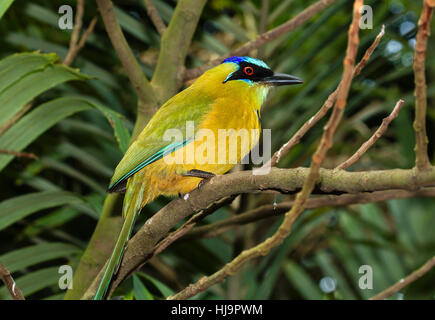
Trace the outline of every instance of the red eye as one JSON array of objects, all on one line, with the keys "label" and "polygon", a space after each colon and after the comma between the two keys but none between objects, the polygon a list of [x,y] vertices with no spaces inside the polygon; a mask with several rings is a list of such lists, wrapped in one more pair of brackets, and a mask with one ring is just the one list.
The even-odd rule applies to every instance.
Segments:
[{"label": "red eye", "polygon": [[252,67],[248,66],[244,68],[244,70],[245,74],[251,76],[249,75],[253,75],[254,71]]}]

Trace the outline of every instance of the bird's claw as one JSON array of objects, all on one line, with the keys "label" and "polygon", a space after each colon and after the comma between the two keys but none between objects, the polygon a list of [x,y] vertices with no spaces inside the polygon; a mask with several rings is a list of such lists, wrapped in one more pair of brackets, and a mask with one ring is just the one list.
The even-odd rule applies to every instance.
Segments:
[{"label": "bird's claw", "polygon": [[197,188],[200,189],[207,181],[216,176],[214,173],[209,172],[201,170],[196,169],[192,169],[183,174],[183,176],[190,177],[195,177],[204,179],[202,180],[198,183],[198,184]]},{"label": "bird's claw", "polygon": [[183,173],[183,176],[190,177],[195,177],[205,179],[210,179],[214,177],[216,175],[213,173],[201,170],[195,169],[193,169]]}]

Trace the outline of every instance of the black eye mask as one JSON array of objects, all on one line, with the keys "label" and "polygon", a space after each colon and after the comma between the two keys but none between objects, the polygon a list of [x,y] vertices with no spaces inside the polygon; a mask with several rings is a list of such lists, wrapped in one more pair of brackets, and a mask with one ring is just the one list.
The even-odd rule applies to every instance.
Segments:
[{"label": "black eye mask", "polygon": [[260,81],[265,78],[273,75],[273,71],[269,69],[262,67],[258,66],[258,65],[243,61],[239,63],[239,69],[231,74],[227,79],[225,79],[224,83],[231,80],[249,80],[255,82]]}]

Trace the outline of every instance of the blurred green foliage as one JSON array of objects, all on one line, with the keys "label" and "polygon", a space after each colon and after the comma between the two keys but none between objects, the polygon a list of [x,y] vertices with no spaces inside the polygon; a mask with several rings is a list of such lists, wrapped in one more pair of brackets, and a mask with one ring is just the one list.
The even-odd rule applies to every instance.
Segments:
[{"label": "blurred green foliage", "polygon": [[[56,64],[57,55],[62,60],[66,57],[71,31],[58,29],[58,7],[64,4],[75,6],[75,1],[15,0],[0,21],[0,126],[32,100],[32,109],[0,137],[0,148],[34,153],[38,160],[0,155],[0,260],[9,268],[27,299],[61,299],[64,293],[58,286],[58,266],[66,264],[76,267],[96,224],[105,198],[105,191],[113,170],[126,148],[135,117],[136,97],[109,41],[100,18],[95,30],[72,65],[80,71]],[[205,299],[239,298],[248,299],[365,299],[386,288],[418,267],[435,253],[435,199],[407,199],[338,208],[322,208],[305,212],[293,227],[293,233],[267,256],[249,263],[236,275],[195,297]],[[365,1],[373,7],[375,29],[361,30],[360,57],[385,23],[386,34],[366,67],[353,83],[345,116],[337,132],[335,145],[329,153],[325,166],[332,167],[348,157],[369,137],[400,97],[407,103],[386,134],[351,170],[413,167],[414,162],[413,107],[413,84],[412,65],[417,21],[421,8],[421,1],[391,0]],[[346,45],[347,27],[351,19],[351,1],[340,0],[293,32],[280,37],[253,53],[264,60],[276,71],[292,73],[304,79],[305,86],[275,89],[263,110],[263,127],[272,129],[272,150],[276,150],[306,121],[311,117],[339,82]],[[160,299],[177,291],[189,283],[217,270],[244,248],[259,242],[274,231],[282,218],[277,217],[230,230],[214,238],[179,241],[163,252],[155,263],[148,264],[114,293],[129,299]],[[202,16],[186,63],[188,67],[197,66],[262,33],[261,24],[273,29],[315,1],[291,0],[269,0],[269,11],[262,15],[264,1],[213,0],[207,5]],[[142,0],[116,0],[116,14],[126,36],[146,75],[152,76],[158,54],[159,37],[148,18]],[[427,57],[428,95],[428,128],[430,156],[433,164],[435,108],[435,40],[431,37]],[[324,119],[279,164],[283,167],[307,165],[321,133]],[[395,295],[392,299],[435,299],[434,276],[433,271]],[[256,194],[242,196],[241,209],[247,209],[287,198]],[[373,267],[374,287],[371,291],[358,288],[361,265]],[[153,0],[163,19],[167,24],[175,8],[176,1]],[[161,198],[144,209],[136,228],[170,200]],[[226,207],[209,216],[201,224],[214,222],[236,213],[234,207]],[[85,27],[97,13],[95,3],[86,1]],[[5,287],[0,287],[0,299],[10,299]],[[5,6],[11,0],[0,4],[0,18]],[[17,53],[34,51],[39,53],[10,56]],[[1,69],[9,63],[15,67]]]}]

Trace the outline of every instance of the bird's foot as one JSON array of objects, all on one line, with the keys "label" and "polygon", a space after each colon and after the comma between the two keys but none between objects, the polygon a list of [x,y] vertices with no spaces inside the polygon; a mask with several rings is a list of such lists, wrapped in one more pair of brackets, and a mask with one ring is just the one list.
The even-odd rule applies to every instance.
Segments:
[{"label": "bird's foot", "polygon": [[209,172],[201,170],[193,169],[183,173],[183,176],[190,177],[195,177],[204,179],[200,181],[197,188],[200,189],[207,181],[216,176],[214,173]]},{"label": "bird's foot", "polygon": [[193,169],[183,173],[183,176],[190,177],[195,177],[199,178],[208,179],[212,178],[216,175],[213,173],[201,170]]}]

